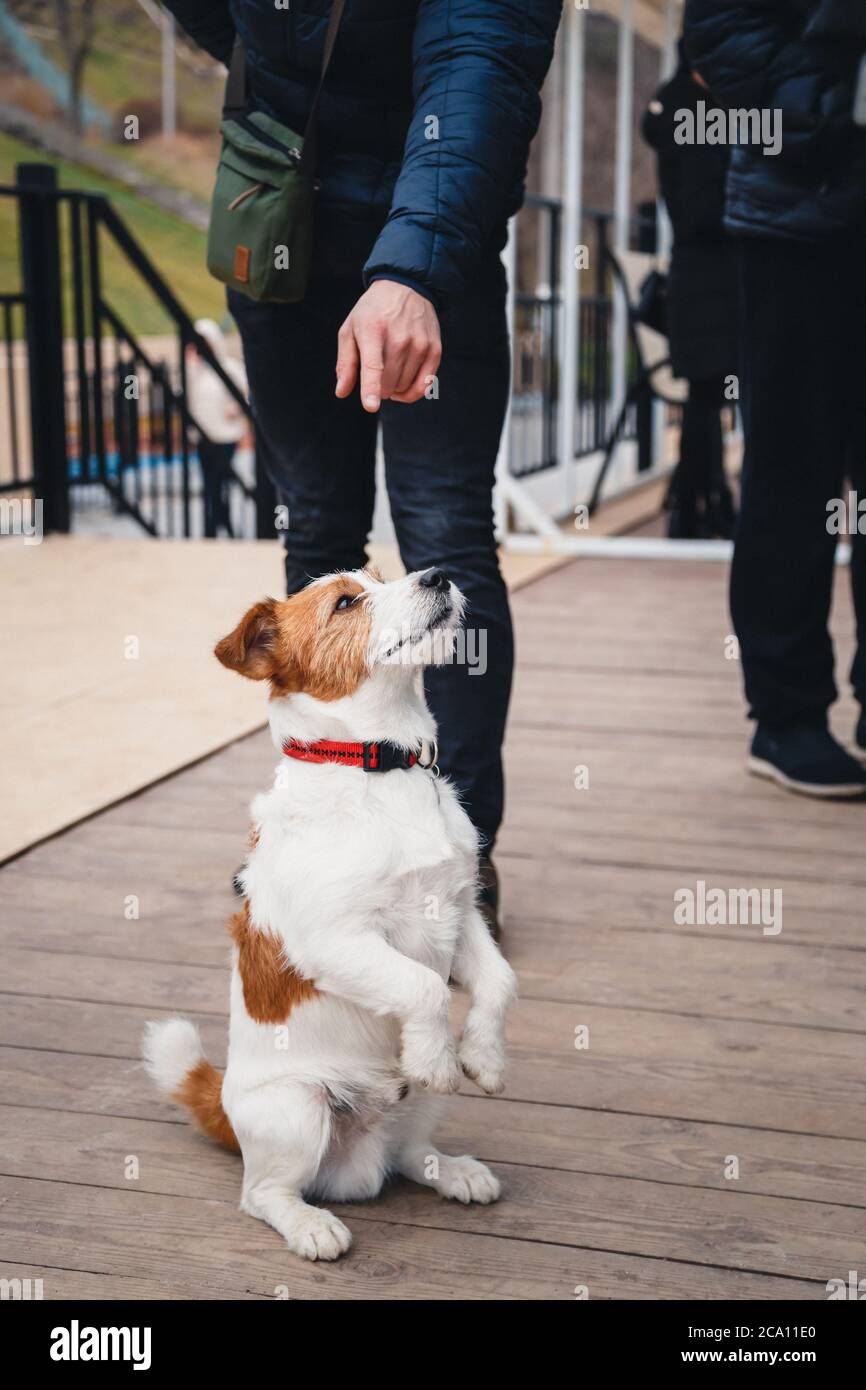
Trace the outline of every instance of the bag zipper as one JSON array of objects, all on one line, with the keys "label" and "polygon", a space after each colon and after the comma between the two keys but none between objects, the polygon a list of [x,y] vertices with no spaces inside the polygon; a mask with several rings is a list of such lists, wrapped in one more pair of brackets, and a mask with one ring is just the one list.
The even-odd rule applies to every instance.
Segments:
[{"label": "bag zipper", "polygon": [[278,150],[289,157],[293,164],[300,163],[302,152],[297,146],[287,147],[253,122],[245,114],[235,118],[238,124],[257,139],[267,145]]}]

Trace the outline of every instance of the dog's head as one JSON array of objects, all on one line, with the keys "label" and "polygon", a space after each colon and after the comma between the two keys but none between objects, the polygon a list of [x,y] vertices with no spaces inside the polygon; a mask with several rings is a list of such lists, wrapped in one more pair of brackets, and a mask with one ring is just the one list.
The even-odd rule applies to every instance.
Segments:
[{"label": "dog's head", "polygon": [[406,668],[440,663],[448,659],[464,608],[462,595],[439,568],[420,571],[388,583],[372,568],[321,577],[284,601],[265,599],[252,607],[232,632],[217,643],[214,653],[222,664],[250,678],[270,681],[274,698],[301,691],[322,701],[349,697],[377,668]]}]

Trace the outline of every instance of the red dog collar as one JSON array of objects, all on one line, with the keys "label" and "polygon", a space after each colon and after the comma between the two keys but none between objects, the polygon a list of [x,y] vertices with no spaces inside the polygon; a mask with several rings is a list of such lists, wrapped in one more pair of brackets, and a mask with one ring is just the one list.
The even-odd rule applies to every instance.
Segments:
[{"label": "red dog collar", "polygon": [[311,743],[290,739],[283,743],[283,752],[286,756],[313,763],[335,763],[342,766],[362,768],[366,772],[376,772],[410,768],[418,762],[418,754],[407,751],[390,742],[345,742],[322,740]]}]

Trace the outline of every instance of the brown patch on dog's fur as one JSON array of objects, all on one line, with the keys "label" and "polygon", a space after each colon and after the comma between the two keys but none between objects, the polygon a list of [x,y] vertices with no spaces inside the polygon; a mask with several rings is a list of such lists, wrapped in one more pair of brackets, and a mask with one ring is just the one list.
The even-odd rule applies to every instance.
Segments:
[{"label": "brown patch on dog's fur", "polygon": [[[366,589],[357,579],[339,575],[324,582],[312,585],[282,602],[266,599],[250,609],[232,633],[216,644],[215,654],[222,664],[252,679],[270,679],[272,699],[300,691],[322,700],[335,700],[354,693],[367,674],[366,658],[370,632],[370,615],[362,597]],[[337,610],[336,604],[344,596],[359,600],[347,609]]]},{"label": "brown patch on dog's fur", "polygon": [[248,849],[251,854],[257,847],[260,839],[260,835],[258,827],[251,824],[248,835]]},{"label": "brown patch on dog's fur", "polygon": [[281,1024],[285,1022],[294,1007],[318,996],[319,992],[313,981],[305,979],[293,967],[285,965],[282,944],[274,935],[251,925],[248,908],[246,904],[229,922],[228,930],[238,950],[238,967],[242,983],[245,1005],[250,1018],[259,1023]]},{"label": "brown patch on dog's fur", "polygon": [[240,1151],[240,1146],[221,1102],[222,1076],[211,1063],[202,1058],[187,1074],[180,1086],[173,1094],[173,1099],[189,1109],[195,1122],[205,1134],[234,1151]]}]

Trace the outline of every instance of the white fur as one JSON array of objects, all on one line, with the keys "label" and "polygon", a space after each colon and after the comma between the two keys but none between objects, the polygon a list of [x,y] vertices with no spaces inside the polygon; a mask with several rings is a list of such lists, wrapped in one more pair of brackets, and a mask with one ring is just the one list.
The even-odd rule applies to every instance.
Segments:
[{"label": "white fur", "polygon": [[142,1053],[148,1073],[160,1091],[169,1096],[178,1089],[186,1076],[202,1059],[204,1055],[198,1030],[192,1022],[181,1018],[173,1018],[159,1022],[150,1022],[146,1026],[142,1044]]},{"label": "white fur", "polygon": [[[437,1112],[432,1092],[450,1093],[460,1085],[461,1067],[488,1093],[504,1087],[504,1019],[515,981],[476,907],[477,836],[451,785],[420,766],[381,774],[281,757],[271,789],[254,798],[252,812],[258,840],[242,875],[253,924],[281,937],[287,962],[316,985],[320,996],[294,1007],[285,1025],[262,1025],[248,1017],[236,960],[232,974],[229,1055],[221,1096],[245,1158],[241,1209],[275,1226],[297,1255],[332,1260],[347,1249],[352,1239],[343,1222],[304,1200],[310,1196],[342,1202],[376,1197],[389,1173],[400,1173],[458,1201],[496,1201],[500,1184],[476,1159],[443,1156],[430,1143]],[[435,744],[435,726],[423,697],[422,666],[443,653],[442,634],[457,627],[463,600],[452,586],[449,613],[437,620],[443,597],[419,585],[417,574],[387,585],[358,572],[371,608],[369,675],[354,695],[327,703],[298,693],[270,702],[270,725],[277,748],[287,739],[389,740],[408,748]],[[183,1054],[194,1061],[192,1040],[172,1021],[164,1042],[150,1036],[151,1069],[157,1080],[174,1079]],[[459,1052],[451,1036],[449,976],[468,988],[471,1004]]]}]

